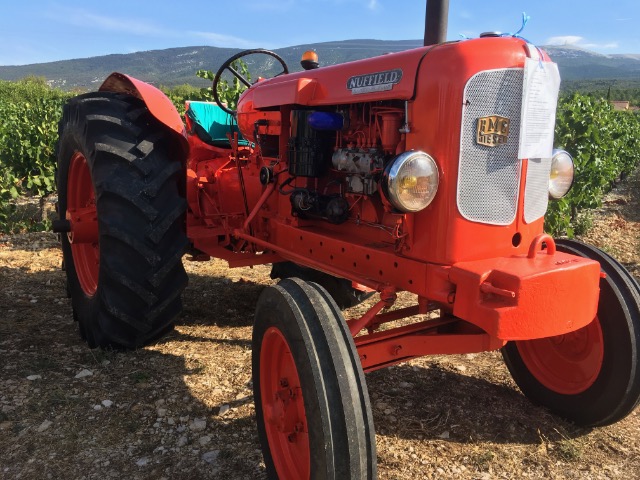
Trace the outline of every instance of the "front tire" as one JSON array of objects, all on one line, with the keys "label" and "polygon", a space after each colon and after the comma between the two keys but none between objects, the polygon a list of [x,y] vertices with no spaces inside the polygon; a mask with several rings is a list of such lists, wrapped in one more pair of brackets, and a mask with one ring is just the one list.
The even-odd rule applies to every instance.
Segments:
[{"label": "front tire", "polygon": [[633,411],[640,401],[640,287],[630,274],[614,259],[596,248],[574,240],[556,240],[557,250],[599,261],[605,277],[600,279],[600,295],[597,315],[592,323],[574,332],[554,337],[532,340],[509,342],[502,351],[505,362],[515,381],[525,395],[534,402],[541,405],[581,426],[602,426],[617,422]]},{"label": "front tire", "polygon": [[65,106],[59,129],[57,185],[59,194],[59,219],[68,222],[69,232],[60,236],[75,320],[79,321],[80,333],[91,347],[137,348],[153,341],[169,330],[181,311],[181,293],[188,281],[181,260],[187,242],[183,227],[186,204],[179,191],[182,174],[181,157],[163,126],[152,117],[143,102],[134,97],[101,91],[72,98]]},{"label": "front tire", "polygon": [[337,277],[320,271],[291,262],[280,262],[272,265],[271,276],[272,279],[279,278],[281,279],[294,277],[321,285],[333,298],[340,309],[345,309],[350,308],[359,304],[371,297],[376,292],[361,290],[353,287],[352,282],[346,279]]},{"label": "front tire", "polygon": [[265,288],[258,302],[255,317],[252,359],[254,394],[258,430],[269,478],[292,479],[372,479],[376,477],[375,438],[370,404],[363,372],[353,340],[336,304],[321,286],[294,278],[281,281],[278,285]]}]

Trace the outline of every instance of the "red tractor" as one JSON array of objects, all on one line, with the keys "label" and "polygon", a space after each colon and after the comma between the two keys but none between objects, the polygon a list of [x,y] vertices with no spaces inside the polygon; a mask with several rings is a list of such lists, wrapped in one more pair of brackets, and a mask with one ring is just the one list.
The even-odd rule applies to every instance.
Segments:
[{"label": "red tractor", "polygon": [[[284,478],[375,478],[376,470],[375,436],[364,373],[426,355],[501,350],[513,378],[527,397],[579,425],[598,426],[616,422],[632,412],[640,399],[640,287],[627,271],[606,253],[576,240],[555,240],[542,232],[548,199],[562,197],[572,185],[573,164],[568,154],[550,147],[557,96],[555,69],[546,54],[519,37],[488,34],[473,40],[442,43],[446,3],[432,1],[429,8],[445,12],[431,17],[429,46],[350,63],[289,73],[284,61],[273,52],[259,50],[282,64],[283,73],[251,84],[231,64],[253,50],[233,56],[220,68],[212,89],[227,68],[247,86],[234,112],[222,105],[192,102],[187,106],[186,125],[167,97],[151,85],[114,72],[97,91],[70,99],[60,124],[58,156],[59,215],[55,228],[60,232],[74,315],[89,347],[137,348],[165,334],[181,312],[181,293],[188,281],[181,259],[186,252],[194,259],[224,258],[233,267],[273,263],[272,275],[284,279],[263,291],[256,306],[252,358],[257,425],[269,476]],[[376,293],[380,299],[361,317],[345,321],[341,309]],[[393,309],[399,291],[415,294],[415,305]],[[318,65],[313,57],[305,59],[306,68]]]}]

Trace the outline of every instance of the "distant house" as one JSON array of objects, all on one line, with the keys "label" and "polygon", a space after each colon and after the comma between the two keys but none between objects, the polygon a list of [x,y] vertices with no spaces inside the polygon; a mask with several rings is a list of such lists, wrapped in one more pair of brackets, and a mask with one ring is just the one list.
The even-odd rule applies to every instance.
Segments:
[{"label": "distant house", "polygon": [[630,109],[630,102],[628,101],[610,101],[611,104],[616,111],[625,111]]}]

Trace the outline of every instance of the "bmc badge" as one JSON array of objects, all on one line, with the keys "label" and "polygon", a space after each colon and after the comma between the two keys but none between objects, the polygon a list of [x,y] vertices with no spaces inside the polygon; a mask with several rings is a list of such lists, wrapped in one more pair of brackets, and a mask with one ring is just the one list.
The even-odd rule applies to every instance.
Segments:
[{"label": "bmc badge", "polygon": [[394,69],[386,71],[360,75],[350,77],[347,81],[347,89],[351,90],[352,94],[361,94],[374,92],[387,91],[392,89],[394,85],[400,82],[403,73],[401,69]]},{"label": "bmc badge", "polygon": [[489,147],[494,147],[507,143],[510,123],[510,119],[492,114],[491,116],[481,117],[477,119],[477,135],[476,140],[477,144]]}]

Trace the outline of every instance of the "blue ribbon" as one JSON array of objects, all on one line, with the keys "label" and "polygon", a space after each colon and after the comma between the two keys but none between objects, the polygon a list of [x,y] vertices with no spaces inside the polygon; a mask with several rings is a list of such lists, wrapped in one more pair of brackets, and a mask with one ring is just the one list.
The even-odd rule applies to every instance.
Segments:
[{"label": "blue ribbon", "polygon": [[[522,23],[520,28],[514,33],[504,33],[499,36],[504,37],[512,37],[521,39],[527,43],[533,45],[533,44],[521,35],[525,28],[531,17],[524,12],[522,12]],[[537,46],[534,47],[538,50],[539,56],[540,64],[542,67],[542,59],[543,55],[541,49]],[[460,33],[459,35],[463,40],[467,40],[470,38],[465,35]]]},{"label": "blue ribbon", "polygon": [[516,37],[520,37],[520,34],[524,29],[526,25],[530,19],[530,16],[525,13],[527,12],[523,12],[522,15],[522,24],[519,30],[515,33],[510,36]]},{"label": "blue ribbon", "polygon": [[[527,43],[533,46],[533,43],[529,41],[521,35],[531,17],[524,12],[522,14],[522,24],[520,28],[517,32],[513,33],[502,34],[503,37],[512,37],[521,39]],[[536,45],[534,45],[539,55],[539,63],[541,68],[544,68],[543,61],[542,63],[543,54],[542,50]]]},{"label": "blue ribbon", "polygon": [[530,16],[525,13],[527,12],[523,12],[522,15],[522,24],[520,28],[517,32],[513,33],[505,33],[500,36],[505,37],[510,37],[519,38],[523,40],[528,43],[532,43],[525,38],[520,35],[526,26],[526,25],[530,19]]}]

